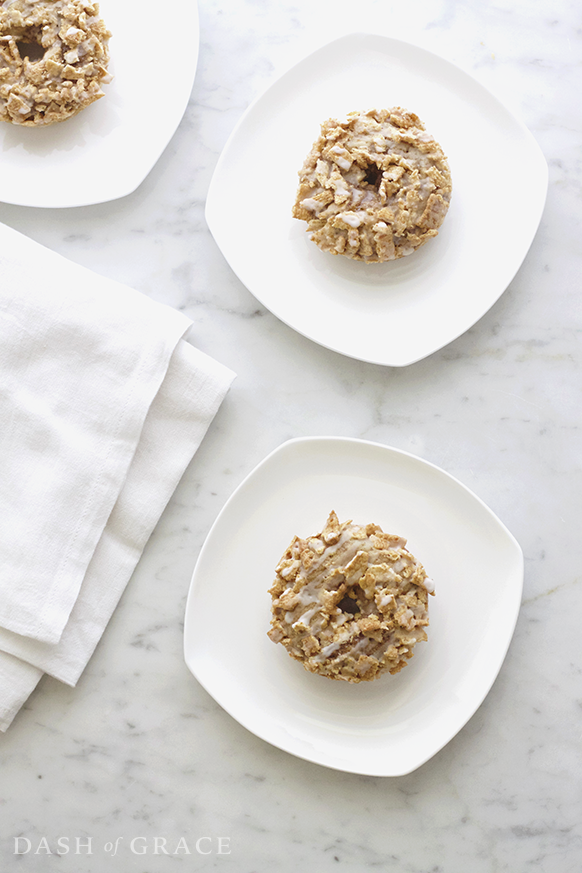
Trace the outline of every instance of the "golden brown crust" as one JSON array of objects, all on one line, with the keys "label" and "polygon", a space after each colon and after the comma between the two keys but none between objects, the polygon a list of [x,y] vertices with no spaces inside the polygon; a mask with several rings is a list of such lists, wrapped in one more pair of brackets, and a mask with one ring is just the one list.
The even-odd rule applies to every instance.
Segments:
[{"label": "golden brown crust", "polygon": [[100,85],[111,80],[107,72],[109,32],[100,17],[98,4],[89,0],[5,0],[0,5],[0,120],[27,126],[45,125],[66,120],[104,95]]},{"label": "golden brown crust", "polygon": [[320,134],[299,172],[300,182],[293,210],[294,217],[307,222],[310,238],[324,251],[371,263],[397,259],[410,254],[437,234],[448,209],[452,188],[450,171],[443,151],[416,115],[399,107],[350,113],[344,122],[330,118],[322,124]]},{"label": "golden brown crust", "polygon": [[269,592],[272,597],[271,641],[284,644],[290,656],[301,662],[309,672],[354,683],[372,680],[384,672],[398,673],[406,664],[417,641],[428,639],[424,628],[428,625],[428,594],[435,591],[422,566],[405,547],[406,540],[396,535],[386,534],[375,523],[361,526],[349,521],[340,524],[336,514],[332,511],[322,532],[306,539],[295,537],[276,568],[276,578]]}]

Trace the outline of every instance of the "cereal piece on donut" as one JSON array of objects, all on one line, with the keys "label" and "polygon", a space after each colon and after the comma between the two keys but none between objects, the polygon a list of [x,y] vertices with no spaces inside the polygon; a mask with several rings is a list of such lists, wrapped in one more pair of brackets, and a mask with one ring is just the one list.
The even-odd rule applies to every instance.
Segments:
[{"label": "cereal piece on donut", "polygon": [[283,644],[291,657],[303,663],[306,670],[330,678],[356,683],[375,679],[382,673],[397,673],[406,665],[416,643],[427,638],[425,628],[428,624],[428,594],[434,594],[434,587],[423,567],[406,548],[406,540],[399,536],[385,533],[377,524],[358,525],[349,520],[341,524],[332,510],[322,532],[305,539],[295,537],[277,565],[275,581],[269,591],[272,597],[272,621],[268,635],[273,642]]},{"label": "cereal piece on donut", "polygon": [[450,170],[442,149],[415,114],[398,107],[391,109],[349,113],[345,121],[329,119],[321,125],[321,132],[299,172],[300,182],[292,215],[307,222],[309,236],[323,251],[370,263],[379,263],[409,255],[437,234],[449,207],[452,188]]},{"label": "cereal piece on donut", "polygon": [[27,126],[40,126],[62,121],[76,114],[104,95],[100,85],[111,80],[106,68],[109,60],[108,41],[111,35],[100,18],[98,4],[89,0],[4,0],[0,5],[0,120]]}]

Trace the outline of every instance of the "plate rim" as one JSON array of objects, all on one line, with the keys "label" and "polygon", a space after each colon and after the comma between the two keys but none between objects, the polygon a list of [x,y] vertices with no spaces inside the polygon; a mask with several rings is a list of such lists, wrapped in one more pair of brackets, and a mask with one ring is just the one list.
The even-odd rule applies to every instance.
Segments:
[{"label": "plate rim", "polygon": [[[212,174],[207,193],[204,212],[206,224],[220,251],[232,271],[257,301],[289,328],[322,347],[349,358],[380,366],[399,368],[410,366],[436,353],[457,340],[481,320],[503,295],[521,268],[532,245],[539,228],[547,200],[549,180],[549,168],[541,147],[527,126],[491,89],[484,85],[469,72],[438,53],[421,45],[404,39],[361,31],[355,31],[332,39],[299,59],[280,74],[252,100],[237,121],[222,149]],[[422,352],[408,358],[385,360],[385,356],[364,354],[340,348],[340,344],[318,339],[313,333],[297,326],[279,312],[279,307],[265,302],[263,294],[251,289],[254,282],[247,282],[247,272],[241,264],[233,265],[231,253],[224,250],[228,247],[228,235],[222,232],[220,219],[221,209],[215,202],[221,174],[240,130],[258,106],[272,90],[293,76],[299,68],[321,54],[331,51],[342,43],[375,43],[386,47],[395,46],[427,56],[480,89],[500,109],[512,120],[528,143],[533,160],[537,163],[539,177],[535,192],[536,208],[529,210],[529,230],[526,236],[527,242],[520,257],[513,263],[495,296],[487,299],[476,317],[471,316],[471,322],[443,341],[439,339]]]},{"label": "plate rim", "polygon": [[[485,700],[498,677],[513,639],[521,607],[524,581],[524,558],[523,551],[517,539],[491,508],[475,493],[456,477],[432,462],[405,450],[366,439],[329,435],[317,435],[291,438],[278,445],[253,467],[232,492],[221,508],[205,537],[195,562],[190,581],[184,614],[183,655],[186,666],[194,678],[225,712],[245,729],[263,741],[293,756],[312,763],[342,772],[386,778],[396,778],[413,772],[435,756],[453,740],[467,724]],[[232,504],[253,478],[279,455],[296,446],[322,445],[326,443],[343,444],[347,447],[351,445],[364,449],[379,450],[395,457],[402,457],[440,476],[477,503],[496,524],[513,550],[514,557],[518,563],[517,569],[519,580],[514,592],[514,613],[508,626],[509,631],[502,645],[497,648],[497,657],[488,679],[482,686],[476,699],[462,715],[460,722],[441,744],[420,756],[415,763],[397,771],[390,767],[390,773],[381,768],[372,770],[347,764],[335,764],[318,756],[317,751],[312,755],[303,753],[280,741],[276,741],[254,726],[245,717],[235,713],[222,693],[211,689],[204,676],[200,676],[196,667],[196,656],[193,651],[192,610],[196,595],[196,577],[198,568],[205,554],[212,548],[215,530],[220,528],[223,518],[230,510]]]}]

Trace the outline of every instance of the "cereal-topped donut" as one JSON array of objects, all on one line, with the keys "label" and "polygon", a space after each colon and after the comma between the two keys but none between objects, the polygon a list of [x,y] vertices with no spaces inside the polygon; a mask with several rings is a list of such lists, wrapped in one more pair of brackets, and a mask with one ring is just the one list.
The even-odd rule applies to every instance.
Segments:
[{"label": "cereal-topped donut", "polygon": [[4,0],[0,4],[0,120],[27,126],[46,125],[69,118],[104,95],[100,85],[111,80],[106,68],[109,60],[108,41],[111,35],[100,17],[98,4],[89,0]]},{"label": "cereal-topped donut", "polygon": [[434,594],[434,586],[422,566],[406,548],[406,540],[400,536],[384,533],[377,524],[358,525],[349,520],[341,524],[332,510],[322,532],[305,539],[295,536],[276,568],[276,578],[269,592],[272,597],[271,641],[284,645],[291,657],[303,663],[306,670],[330,678],[355,683],[372,680],[386,672],[394,674],[400,671],[411,657],[416,642],[427,639],[425,628],[428,624],[428,594]]},{"label": "cereal-topped donut", "polygon": [[329,118],[321,126],[321,131],[299,172],[300,181],[292,216],[307,222],[309,236],[323,251],[370,263],[389,261],[409,255],[437,234],[449,207],[452,188],[450,169],[442,149],[415,114],[398,107],[388,109],[349,113],[345,122]]}]

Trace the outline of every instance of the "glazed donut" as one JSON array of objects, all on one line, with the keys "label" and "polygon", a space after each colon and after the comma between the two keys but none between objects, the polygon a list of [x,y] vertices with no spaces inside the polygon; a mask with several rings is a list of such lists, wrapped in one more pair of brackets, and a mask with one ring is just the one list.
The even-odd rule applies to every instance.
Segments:
[{"label": "glazed donut", "polygon": [[385,533],[375,524],[359,525],[349,521],[340,524],[336,513],[332,511],[322,532],[306,539],[295,537],[276,568],[276,578],[269,592],[272,598],[271,640],[284,646],[291,657],[303,663],[306,670],[329,678],[355,683],[372,680],[385,672],[396,673],[406,666],[416,642],[427,639],[425,628],[428,624],[428,594],[434,594],[434,586],[422,566],[405,547],[407,541],[399,536]]},{"label": "glazed donut", "polygon": [[45,125],[64,120],[76,114],[104,95],[100,85],[112,79],[107,72],[109,32],[100,18],[98,4],[89,0],[5,0],[0,5],[0,120],[27,126]]},{"label": "glazed donut", "polygon": [[299,172],[300,181],[292,213],[294,217],[307,222],[309,236],[323,251],[370,263],[392,260],[409,255],[437,234],[448,210],[452,189],[450,169],[442,149],[416,115],[401,108],[350,113],[345,121],[329,119],[321,125],[321,131]]}]

